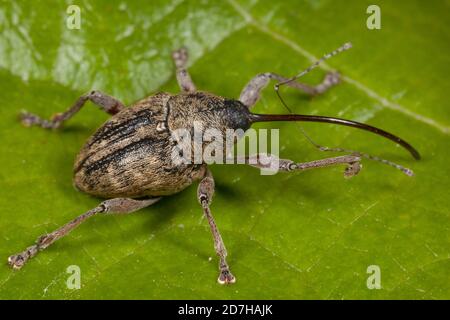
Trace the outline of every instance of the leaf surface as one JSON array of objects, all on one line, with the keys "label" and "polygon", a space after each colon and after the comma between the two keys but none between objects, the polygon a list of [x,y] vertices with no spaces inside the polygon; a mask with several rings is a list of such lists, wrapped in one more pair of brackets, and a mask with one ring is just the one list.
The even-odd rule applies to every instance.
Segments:
[{"label": "leaf surface", "polygon": [[[374,31],[366,28],[368,1],[348,1],[344,4],[323,0],[293,1],[173,1],[129,2],[81,1],[81,30],[71,30],[66,27],[67,5],[58,1],[0,3],[0,206],[2,210],[0,248],[0,298],[39,299],[97,298],[224,299],[310,299],[407,298],[450,299],[449,268],[449,151],[450,105],[447,96],[449,85],[449,1],[380,1],[382,28]],[[290,77],[348,40],[355,48],[336,57],[301,80],[311,84],[319,83],[329,68],[341,71],[345,81],[322,96],[311,98],[285,87],[281,92],[294,112],[335,116],[361,121],[386,129],[411,142],[423,155],[422,161],[413,161],[405,151],[385,139],[354,129],[321,124],[301,125],[318,143],[369,152],[412,168],[416,174],[412,179],[385,165],[364,160],[361,174],[346,181],[340,167],[262,177],[256,169],[239,165],[212,165],[217,188],[212,209],[229,253],[229,261],[238,283],[227,288],[217,285],[217,262],[209,229],[196,199],[196,185],[135,214],[94,218],[36,257],[20,271],[11,271],[6,264],[6,257],[29,246],[38,237],[97,205],[99,200],[75,191],[71,180],[73,159],[85,141],[108,117],[90,103],[59,132],[23,128],[16,119],[21,108],[48,117],[72,104],[78,96],[94,88],[109,93],[128,104],[160,90],[178,92],[170,52],[185,44],[191,55],[190,72],[198,88],[228,97],[237,97],[247,81],[260,72],[273,71]],[[332,155],[315,150],[292,123],[258,124],[259,128],[280,128],[280,156],[301,162]],[[269,84],[254,111],[260,113],[286,113]],[[66,267],[77,264],[81,270],[81,290],[68,290]],[[380,266],[382,290],[369,290],[366,284],[369,265]]]}]

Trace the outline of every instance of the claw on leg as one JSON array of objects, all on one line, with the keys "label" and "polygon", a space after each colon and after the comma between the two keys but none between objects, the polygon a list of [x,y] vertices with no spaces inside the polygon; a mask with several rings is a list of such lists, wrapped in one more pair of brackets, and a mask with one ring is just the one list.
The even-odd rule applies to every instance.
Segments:
[{"label": "claw on leg", "polygon": [[218,278],[218,283],[222,285],[233,284],[236,282],[236,278],[233,275],[228,268],[225,270],[221,270],[220,274]]},{"label": "claw on leg", "polygon": [[323,81],[325,83],[332,84],[336,85],[336,84],[340,83],[341,79],[341,76],[339,72],[335,71],[336,72],[328,72],[325,77]]},{"label": "claw on leg", "polygon": [[341,76],[339,72],[328,72],[322,82],[314,87],[314,94],[321,94],[323,93],[332,87],[340,83],[341,79]]},{"label": "claw on leg", "polygon": [[37,245],[32,245],[22,252],[14,255],[11,255],[8,259],[8,264],[14,269],[18,270],[22,268],[29,259],[33,257],[37,254],[39,250]]},{"label": "claw on leg", "polygon": [[8,259],[8,263],[11,267],[15,269],[19,269],[24,265],[26,261],[23,255],[22,254],[18,254],[16,255],[11,255]]},{"label": "claw on leg", "polygon": [[46,120],[36,115],[26,111],[21,111],[19,117],[22,124],[26,127],[30,127],[34,125],[36,125],[40,126],[44,128],[55,128],[57,127],[56,123],[52,120]]},{"label": "claw on leg", "polygon": [[354,161],[356,162],[349,163],[344,172],[344,177],[347,179],[351,178],[359,173],[362,167],[362,166],[359,161]]}]

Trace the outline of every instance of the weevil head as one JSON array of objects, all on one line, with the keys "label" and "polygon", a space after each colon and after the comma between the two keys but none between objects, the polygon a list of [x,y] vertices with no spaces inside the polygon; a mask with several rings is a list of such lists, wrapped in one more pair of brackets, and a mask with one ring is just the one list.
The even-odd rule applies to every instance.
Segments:
[{"label": "weevil head", "polygon": [[230,99],[226,99],[223,104],[224,106],[222,111],[224,120],[226,121],[226,126],[231,129],[238,130],[236,129],[241,129],[245,131],[249,128],[251,124],[250,117],[250,113],[247,107],[243,103],[238,100]]}]

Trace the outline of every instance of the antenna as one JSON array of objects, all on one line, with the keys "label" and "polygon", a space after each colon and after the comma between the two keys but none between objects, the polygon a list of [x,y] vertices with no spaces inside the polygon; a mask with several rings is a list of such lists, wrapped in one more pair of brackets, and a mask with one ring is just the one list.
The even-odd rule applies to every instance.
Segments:
[{"label": "antenna", "polygon": [[[300,130],[307,140],[316,148],[321,151],[326,151],[357,154],[371,160],[375,161],[380,162],[393,167],[401,171],[407,175],[412,176],[414,175],[413,171],[400,165],[385,159],[365,153],[357,151],[344,148],[332,148],[325,146],[323,146],[315,142],[297,122],[297,124]],[[335,50],[331,52],[326,54],[307,68],[296,75],[286,80],[279,82],[275,84],[274,89],[278,97],[282,103],[285,108],[293,115],[292,111],[287,105],[281,95],[279,91],[280,86],[285,85],[291,82],[296,80],[305,75],[320,65],[323,61],[327,60],[336,55],[353,47],[349,41]],[[411,148],[407,148],[412,154],[416,159],[420,159],[420,156],[416,150],[408,145]],[[402,144],[404,147],[406,146]]]}]

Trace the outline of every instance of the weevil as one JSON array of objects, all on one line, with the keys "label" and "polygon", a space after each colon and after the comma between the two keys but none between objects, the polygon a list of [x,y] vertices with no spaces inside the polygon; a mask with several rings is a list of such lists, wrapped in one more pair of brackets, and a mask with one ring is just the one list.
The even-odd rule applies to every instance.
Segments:
[{"label": "weevil", "polygon": [[[181,90],[179,94],[159,93],[141,100],[127,108],[118,99],[98,91],[92,91],[82,96],[65,112],[54,115],[49,121],[27,112],[21,112],[21,122],[27,126],[35,125],[48,129],[56,129],[76,114],[88,100],[112,116],[87,141],[75,159],[73,181],[77,189],[90,195],[106,199],[97,206],[52,232],[39,237],[35,244],[23,251],[8,258],[9,265],[16,269],[21,269],[28,260],[73,230],[89,218],[99,214],[120,214],[131,213],[154,204],[162,198],[179,192],[198,180],[197,197],[212,232],[215,250],[219,258],[219,284],[230,284],[236,281],[227,262],[227,251],[210,209],[214,188],[214,179],[206,163],[196,164],[174,164],[171,160],[172,145],[171,132],[180,128],[192,128],[195,121],[200,121],[224,133],[228,129],[248,130],[253,123],[268,121],[294,121],[323,122],[354,127],[375,133],[391,140],[408,150],[417,160],[421,156],[410,144],[396,136],[376,127],[354,121],[331,117],[295,114],[257,114],[250,111],[260,98],[261,92],[272,79],[278,81],[277,88],[281,85],[286,85],[310,95],[320,95],[341,81],[338,72],[328,72],[320,84],[312,86],[296,81],[299,77],[318,65],[319,61],[297,76],[289,78],[270,72],[258,74],[248,82],[237,99],[229,99],[206,92],[198,91],[187,70],[188,53],[184,47],[173,52],[172,56],[176,71],[176,79]],[[309,162],[300,163],[287,159],[276,159],[280,171],[298,171],[335,165],[346,165],[345,176],[350,177],[359,172],[362,153],[353,153]],[[248,164],[261,168],[268,165],[274,158],[265,154],[258,154],[247,157],[257,161]],[[393,166],[412,176],[412,171],[383,159],[374,158]],[[346,44],[320,60],[325,59],[351,47]]]}]

